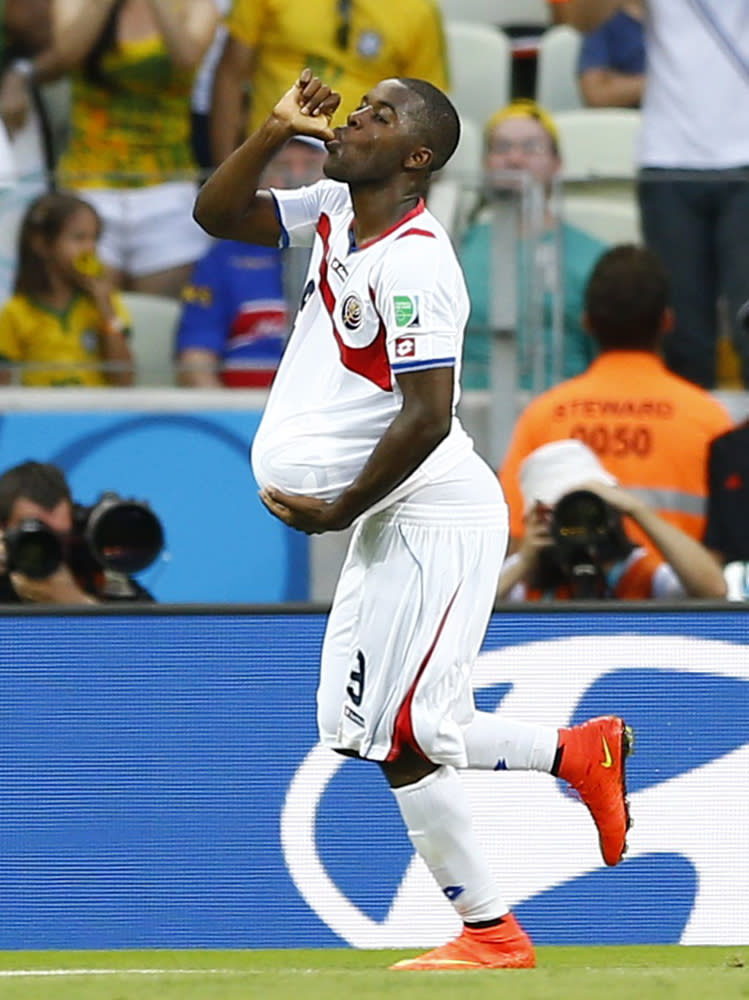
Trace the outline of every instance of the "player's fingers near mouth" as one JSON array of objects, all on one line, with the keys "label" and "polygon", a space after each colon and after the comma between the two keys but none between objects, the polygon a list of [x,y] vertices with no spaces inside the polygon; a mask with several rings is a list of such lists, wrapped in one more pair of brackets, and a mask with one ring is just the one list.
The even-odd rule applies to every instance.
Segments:
[{"label": "player's fingers near mouth", "polygon": [[315,76],[310,76],[307,81],[302,83],[302,98],[307,101],[311,100],[317,92],[321,84],[321,80]]},{"label": "player's fingers near mouth", "polygon": [[331,117],[337,109],[340,103],[340,94],[331,90],[328,96],[322,101],[319,107],[319,112],[329,117]]}]

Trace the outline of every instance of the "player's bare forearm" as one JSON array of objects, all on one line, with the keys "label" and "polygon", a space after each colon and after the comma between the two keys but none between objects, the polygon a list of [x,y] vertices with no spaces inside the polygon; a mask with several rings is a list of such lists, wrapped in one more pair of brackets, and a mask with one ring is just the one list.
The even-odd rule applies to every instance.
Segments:
[{"label": "player's bare forearm", "polygon": [[336,502],[343,520],[349,524],[407,479],[423,462],[449,433],[451,418],[448,414],[444,420],[437,422],[426,414],[418,415],[401,411],[380,440],[358,477]]},{"label": "player's bare forearm", "polygon": [[434,426],[421,425],[405,420],[399,414],[384,434],[359,476],[335,501],[329,502],[312,497],[287,494],[273,487],[266,487],[259,496],[267,509],[288,525],[308,534],[314,534],[344,530],[358,517],[403,482],[424,460],[445,436],[445,432],[438,432]]},{"label": "player's bare forearm", "polygon": [[287,124],[271,117],[223,162],[202,186],[196,200],[193,215],[198,224],[212,236],[273,246],[277,245],[281,232],[271,194],[258,188],[262,172],[274,155],[294,133]]},{"label": "player's bare forearm", "polygon": [[271,194],[258,189],[262,172],[274,155],[290,137],[301,134],[331,139],[330,120],[340,101],[340,96],[305,69],[291,88],[279,101],[263,125],[224,161],[204,184],[197,198],[194,211],[195,220],[212,236],[276,246],[280,235],[280,227]]},{"label": "player's bare forearm", "polygon": [[333,502],[326,502],[315,498],[287,495],[273,488],[266,488],[261,494],[262,501],[271,512],[289,525],[310,534],[342,530],[408,478],[449,433],[451,424],[452,369],[436,369],[431,371],[415,373],[399,380],[401,385],[407,384],[403,407],[381,438],[362,470],[352,484]]}]

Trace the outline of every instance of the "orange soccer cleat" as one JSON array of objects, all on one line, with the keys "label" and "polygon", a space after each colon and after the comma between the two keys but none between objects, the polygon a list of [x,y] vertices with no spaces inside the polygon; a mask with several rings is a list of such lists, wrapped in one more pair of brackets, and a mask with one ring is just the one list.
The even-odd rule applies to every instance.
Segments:
[{"label": "orange soccer cleat", "polygon": [[632,751],[634,740],[633,731],[620,717],[606,716],[591,719],[577,726],[560,730],[560,743],[561,759],[557,775],[567,781],[579,794],[592,816],[598,830],[601,853],[606,864],[612,866],[618,864],[626,850],[626,834],[631,824],[626,797],[625,759]]},{"label": "orange soccer cleat", "polygon": [[535,955],[532,943],[513,915],[509,913],[502,918],[502,923],[486,928],[465,927],[458,938],[420,956],[395,963],[389,969],[397,971],[471,971],[491,969],[530,968],[535,967]]}]

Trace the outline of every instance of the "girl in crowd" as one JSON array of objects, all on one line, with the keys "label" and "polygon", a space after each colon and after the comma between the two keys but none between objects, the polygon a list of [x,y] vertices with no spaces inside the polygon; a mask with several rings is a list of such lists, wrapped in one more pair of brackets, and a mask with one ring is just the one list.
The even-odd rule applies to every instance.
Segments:
[{"label": "girl in crowd", "polygon": [[132,358],[128,344],[129,318],[96,254],[101,225],[99,217],[90,204],[71,194],[51,193],[37,198],[26,211],[19,234],[18,267],[13,295],[0,311],[0,379],[7,384],[11,379],[13,365],[25,365],[20,381],[27,386],[86,386],[131,385],[133,377]]}]

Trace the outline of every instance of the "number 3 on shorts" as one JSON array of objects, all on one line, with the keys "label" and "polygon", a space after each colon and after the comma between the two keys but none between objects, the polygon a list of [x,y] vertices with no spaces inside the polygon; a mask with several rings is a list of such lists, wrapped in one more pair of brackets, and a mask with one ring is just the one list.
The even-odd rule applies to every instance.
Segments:
[{"label": "number 3 on shorts", "polygon": [[346,691],[352,702],[356,707],[360,706],[363,698],[365,682],[365,659],[361,650],[358,650],[356,656],[358,667],[352,670],[349,675],[351,683],[347,686]]}]

